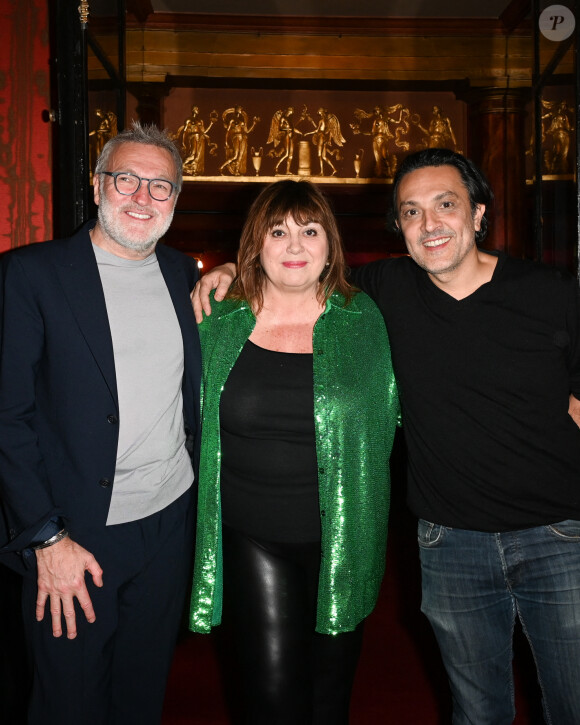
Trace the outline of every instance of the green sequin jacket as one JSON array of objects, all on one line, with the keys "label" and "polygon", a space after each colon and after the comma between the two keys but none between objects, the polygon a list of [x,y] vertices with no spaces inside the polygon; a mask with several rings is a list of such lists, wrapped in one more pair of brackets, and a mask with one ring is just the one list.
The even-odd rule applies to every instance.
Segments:
[{"label": "green sequin jacket", "polygon": [[[389,461],[399,410],[388,339],[383,318],[376,306],[364,293],[358,293],[346,308],[342,296],[334,293],[314,327],[313,344],[314,406],[322,540],[316,627],[318,632],[330,634],[351,630],[371,612],[376,602],[384,570],[390,490]],[[255,318],[246,302],[230,299],[212,305],[213,312],[199,326],[202,349],[202,426],[196,552],[190,614],[190,629],[206,633],[221,621],[222,599],[222,565],[220,499],[220,394],[232,368],[255,325]]]}]

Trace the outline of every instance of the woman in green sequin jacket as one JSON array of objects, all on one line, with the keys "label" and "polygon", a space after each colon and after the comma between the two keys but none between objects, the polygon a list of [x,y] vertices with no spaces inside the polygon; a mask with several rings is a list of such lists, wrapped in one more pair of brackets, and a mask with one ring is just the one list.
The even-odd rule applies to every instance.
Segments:
[{"label": "woman in green sequin jacket", "polygon": [[202,401],[202,450],[200,462],[197,539],[189,628],[204,633],[227,617],[233,624],[249,723],[253,725],[348,724],[349,699],[362,637],[362,623],[376,603],[384,570],[389,500],[389,457],[399,410],[388,340],[382,315],[365,293],[358,293],[346,284],[344,254],[335,219],[323,194],[311,182],[286,180],[269,185],[252,205],[242,233],[238,258],[238,274],[224,302],[216,303],[199,328],[203,354]]}]

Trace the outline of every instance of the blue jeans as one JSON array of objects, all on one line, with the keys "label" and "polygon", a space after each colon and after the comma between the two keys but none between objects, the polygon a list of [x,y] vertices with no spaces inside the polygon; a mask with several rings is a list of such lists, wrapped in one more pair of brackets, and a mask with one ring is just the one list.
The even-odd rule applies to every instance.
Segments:
[{"label": "blue jeans", "polygon": [[542,693],[545,721],[552,725],[580,725],[580,521],[568,520],[556,524],[502,533],[488,533],[450,528],[420,520],[418,530],[422,575],[422,610],[429,620],[436,635],[452,691],[454,725],[509,725],[515,717],[512,664],[512,644],[515,619],[517,614],[532,649]]}]

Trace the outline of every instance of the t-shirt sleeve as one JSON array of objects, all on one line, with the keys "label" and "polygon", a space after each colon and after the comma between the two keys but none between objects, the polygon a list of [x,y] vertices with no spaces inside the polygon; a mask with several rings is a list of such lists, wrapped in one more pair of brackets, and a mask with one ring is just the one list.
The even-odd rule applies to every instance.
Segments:
[{"label": "t-shirt sleeve", "polygon": [[379,301],[382,289],[383,291],[389,266],[389,260],[378,260],[351,270],[349,281],[350,283],[364,292],[376,303]]}]

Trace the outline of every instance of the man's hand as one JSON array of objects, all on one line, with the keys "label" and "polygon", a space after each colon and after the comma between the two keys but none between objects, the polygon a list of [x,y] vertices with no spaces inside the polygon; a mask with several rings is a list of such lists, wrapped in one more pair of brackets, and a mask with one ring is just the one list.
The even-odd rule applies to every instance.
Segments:
[{"label": "man's hand", "polygon": [[68,537],[51,546],[36,551],[38,574],[38,591],[36,605],[36,620],[41,621],[44,616],[46,603],[49,598],[53,635],[59,638],[62,634],[62,614],[65,618],[67,638],[74,639],[77,633],[74,598],[77,598],[88,622],[94,622],[96,618],[92,603],[85,582],[85,570],[91,574],[95,585],[99,587],[103,586],[102,570],[93,555]]},{"label": "man's hand", "polygon": [[580,427],[580,400],[573,395],[570,395],[569,400],[569,414],[573,419],[576,424]]},{"label": "man's hand", "polygon": [[191,299],[197,323],[203,322],[203,311],[209,316],[211,313],[211,306],[209,298],[210,292],[215,289],[215,300],[220,302],[224,298],[236,273],[236,265],[232,263],[226,263],[223,265],[217,266],[202,276],[202,277],[197,283],[191,295]]}]

